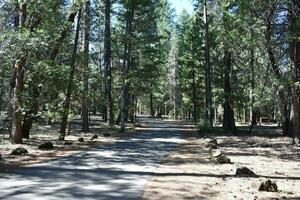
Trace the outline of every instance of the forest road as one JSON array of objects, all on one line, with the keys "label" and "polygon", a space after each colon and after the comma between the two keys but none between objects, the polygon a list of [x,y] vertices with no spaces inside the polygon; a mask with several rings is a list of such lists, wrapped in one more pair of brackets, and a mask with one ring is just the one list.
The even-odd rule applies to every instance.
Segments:
[{"label": "forest road", "polygon": [[115,200],[138,199],[142,196],[145,187],[152,175],[155,175],[155,170],[159,165],[160,161],[170,153],[178,144],[182,142],[181,133],[186,127],[182,123],[148,118],[139,119],[147,124],[147,128],[134,134],[129,138],[120,139],[117,143],[102,145],[75,152],[74,154],[58,157],[41,164],[37,164],[17,169],[7,174],[0,174],[0,199],[11,200],[32,200],[36,199],[41,200],[77,199],[86,200],[94,199],[105,200]]}]

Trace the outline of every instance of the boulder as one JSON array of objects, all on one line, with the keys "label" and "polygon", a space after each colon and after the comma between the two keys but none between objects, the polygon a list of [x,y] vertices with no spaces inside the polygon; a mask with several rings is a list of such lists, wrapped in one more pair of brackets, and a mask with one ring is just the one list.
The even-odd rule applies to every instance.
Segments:
[{"label": "boulder", "polygon": [[218,149],[214,150],[211,151],[211,156],[215,158],[219,157],[219,156],[223,155],[221,151]]},{"label": "boulder", "polygon": [[28,152],[25,148],[21,147],[19,147],[17,148],[13,150],[12,149],[11,155],[23,155],[28,154]]},{"label": "boulder", "polygon": [[230,158],[229,158],[224,155],[219,155],[221,156],[217,156],[215,160],[216,163],[221,164],[230,164],[231,162]]},{"label": "boulder", "polygon": [[39,145],[38,149],[43,150],[50,150],[54,149],[54,147],[53,143],[48,141],[49,142],[45,142],[40,145]]},{"label": "boulder", "polygon": [[78,142],[83,143],[84,142],[84,138],[82,137],[78,139]]},{"label": "boulder", "polygon": [[235,176],[240,177],[257,177],[257,175],[251,170],[246,167],[240,167],[242,168],[238,168],[236,171],[236,172]]},{"label": "boulder", "polygon": [[268,180],[262,182],[259,188],[259,191],[274,192],[278,192],[278,187],[276,183],[268,179]]},{"label": "boulder", "polygon": [[66,141],[65,140],[64,145],[72,145],[74,143],[71,141]]},{"label": "boulder", "polygon": [[217,149],[217,144],[218,146],[217,141],[214,137],[213,139],[210,139],[206,141],[205,146],[207,148],[213,149]]},{"label": "boulder", "polygon": [[106,137],[111,137],[111,134],[109,133],[104,133],[103,136]]},{"label": "boulder", "polygon": [[98,135],[93,135],[91,139],[92,140],[99,138],[98,137]]}]

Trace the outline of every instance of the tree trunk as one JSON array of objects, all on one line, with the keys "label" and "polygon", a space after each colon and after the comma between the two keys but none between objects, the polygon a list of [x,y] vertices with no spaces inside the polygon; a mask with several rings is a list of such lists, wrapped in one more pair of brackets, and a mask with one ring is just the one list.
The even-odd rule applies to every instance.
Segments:
[{"label": "tree trunk", "polygon": [[[11,85],[12,97],[12,114],[11,135],[11,139],[12,143],[14,143],[18,144],[22,143],[22,97],[24,89],[24,83],[25,69],[27,61],[27,57],[28,55],[27,51],[22,51],[24,52],[21,52],[18,59],[15,63],[13,77]],[[20,3],[19,8],[19,23],[20,28],[24,28],[25,26],[26,21],[27,17],[27,4],[25,3]]]},{"label": "tree trunk", "polygon": [[105,26],[104,39],[105,37],[104,46],[104,62],[106,74],[105,75],[106,85],[107,105],[107,116],[109,124],[111,127],[114,123],[113,100],[112,89],[112,67],[111,48],[111,22],[110,18],[111,10],[111,0],[105,0],[104,5],[105,3]]},{"label": "tree trunk", "polygon": [[193,114],[194,124],[196,127],[197,121],[197,100],[196,85],[194,84],[196,84],[195,80],[196,82],[195,77],[196,79],[195,74],[196,76],[195,67],[193,63],[192,64],[192,85],[193,101]]},{"label": "tree trunk", "polygon": [[25,112],[24,119],[23,118],[22,133],[22,137],[28,139],[29,137],[33,122],[34,118],[34,116],[32,115],[37,115],[38,113],[39,107],[39,103],[38,98],[40,94],[39,89],[37,85],[34,85],[33,88],[33,93],[31,94],[32,98],[32,102],[30,110]]},{"label": "tree trunk", "polygon": [[[267,52],[273,71],[275,75],[278,80],[281,80],[282,76],[282,73],[276,60],[275,54],[273,51],[272,41],[272,37],[274,33],[274,28],[272,24],[274,18],[275,6],[273,3],[272,5],[269,9],[266,20],[266,30],[265,34],[267,46]],[[290,115],[290,100],[288,97],[291,89],[289,85],[285,91],[279,91],[279,95],[280,101],[282,105],[281,113],[282,117],[282,123],[283,135],[287,136],[291,136],[290,129],[291,131],[290,124],[291,126]]]},{"label": "tree trunk", "polygon": [[89,119],[88,100],[88,95],[89,85],[88,81],[89,77],[89,50],[90,30],[90,0],[87,0],[85,4],[85,21],[84,40],[84,61],[83,66],[84,64],[83,79],[84,89],[83,93],[82,104],[82,131],[85,132],[89,132]]},{"label": "tree trunk", "polygon": [[292,40],[290,43],[290,53],[291,59],[293,63],[293,74],[292,78],[294,82],[291,92],[291,114],[290,121],[291,125],[290,130],[292,134],[293,138],[293,143],[295,142],[295,138],[298,138],[300,143],[300,36],[299,29],[300,27],[298,21],[299,23],[300,13],[300,2],[298,1],[293,1],[292,5],[291,6],[289,15],[290,19],[290,31]]},{"label": "tree trunk", "polygon": [[254,109],[255,100],[255,96],[253,94],[255,87],[255,68],[254,70],[255,54],[254,49],[252,46],[250,52],[251,58],[250,62],[251,72],[251,85],[250,98],[251,102],[250,111],[250,116],[251,124],[252,126],[257,124],[257,119],[256,121],[257,115],[256,117],[257,112],[255,108]]},{"label": "tree trunk", "polygon": [[80,7],[78,14],[77,24],[75,36],[74,40],[72,56],[71,61],[69,76],[68,82],[66,95],[65,100],[63,106],[62,120],[60,129],[60,133],[59,140],[64,140],[65,138],[68,121],[69,110],[71,102],[72,89],[74,74],[75,74],[76,60],[78,44],[80,28],[81,13],[81,9]]},{"label": "tree trunk", "polygon": [[67,19],[65,25],[63,29],[60,33],[60,36],[57,38],[52,46],[52,49],[49,57],[51,62],[54,62],[58,54],[63,42],[67,36],[69,32],[70,32],[76,16],[79,10],[81,5],[79,0],[77,0],[70,10],[70,12],[67,17]]},{"label": "tree trunk", "polygon": [[236,133],[236,128],[234,116],[233,104],[232,97],[231,78],[230,74],[231,74],[232,54],[230,51],[226,50],[225,51],[225,60],[224,81],[224,89],[225,97],[224,110],[223,123],[223,127],[225,130],[232,131],[235,136]]},{"label": "tree trunk", "polygon": [[[72,7],[70,12],[67,17],[67,20],[63,29],[60,34],[60,38],[59,36],[55,41],[53,45],[51,45],[52,49],[50,52],[49,61],[50,59],[51,64],[53,64],[59,52],[59,50],[64,40],[67,36],[67,35],[70,31],[76,15],[79,9],[78,6],[79,6],[79,2],[77,1]],[[22,137],[25,138],[29,138],[30,133],[32,126],[32,125],[34,118],[32,115],[35,114],[35,116],[38,112],[39,103],[38,98],[39,98],[39,94],[38,90],[39,90],[38,86],[34,85],[33,88],[34,92],[33,97],[33,102],[29,111],[26,112],[23,120],[22,131]],[[31,32],[33,29],[33,27],[31,27]],[[16,23],[19,24],[19,23],[20,22]]]},{"label": "tree trunk", "polygon": [[22,95],[24,88],[24,82],[25,68],[27,60],[27,53],[22,53],[22,54],[15,64],[15,71],[13,95],[12,97],[13,113],[11,139],[12,143],[14,143],[18,144],[22,143]]},{"label": "tree trunk", "polygon": [[153,118],[155,114],[153,103],[153,94],[151,91],[150,96],[150,113]]},{"label": "tree trunk", "polygon": [[128,89],[126,83],[127,76],[131,63],[131,41],[132,27],[132,23],[134,16],[134,8],[132,2],[127,10],[126,19],[126,26],[124,42],[125,42],[124,52],[124,56],[122,72],[122,80],[121,97],[121,101],[120,110],[121,114],[120,119],[120,123],[121,127],[120,128],[120,133],[125,132],[125,122],[127,115],[128,117],[128,112],[126,109],[126,97],[128,97]]},{"label": "tree trunk", "polygon": [[207,0],[204,0],[204,13],[205,33],[205,72],[206,98],[206,104],[205,113],[206,121],[209,122],[209,123],[212,128],[213,124],[213,116],[212,97],[212,82],[211,71],[210,56],[210,52],[209,33],[209,25],[207,13]]}]

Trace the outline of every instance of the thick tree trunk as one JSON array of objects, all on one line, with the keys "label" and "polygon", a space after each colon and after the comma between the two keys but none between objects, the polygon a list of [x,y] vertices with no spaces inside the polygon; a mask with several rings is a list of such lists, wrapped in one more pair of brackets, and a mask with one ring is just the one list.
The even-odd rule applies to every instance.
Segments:
[{"label": "thick tree trunk", "polygon": [[100,42],[100,46],[99,65],[99,69],[100,87],[100,94],[105,98],[104,102],[100,104],[100,110],[102,119],[105,123],[107,120],[107,99],[106,86],[106,82],[105,78],[106,74],[106,70],[105,67],[103,71],[102,66],[102,49],[101,47],[102,41]]},{"label": "thick tree trunk", "polygon": [[127,104],[129,95],[128,91],[128,87],[126,83],[127,76],[131,63],[131,41],[132,27],[132,23],[134,16],[134,5],[132,2],[127,10],[126,19],[126,26],[124,42],[125,42],[124,51],[124,58],[122,72],[122,79],[121,98],[121,102],[120,109],[121,115],[120,119],[121,127],[120,132],[125,132],[125,121],[128,116]]},{"label": "thick tree trunk", "polygon": [[292,76],[294,83],[291,92],[291,116],[290,121],[291,125],[290,130],[292,134],[293,138],[293,143],[295,142],[295,138],[298,138],[300,143],[300,36],[299,29],[300,27],[298,21],[299,23],[300,13],[300,2],[295,0],[294,0],[292,6],[291,6],[289,15],[290,19],[290,28],[291,36],[292,40],[290,44],[290,50],[291,59],[293,63],[293,76]]},{"label": "thick tree trunk", "polygon": [[207,13],[207,0],[204,0],[204,13],[205,33],[205,68],[206,96],[206,107],[205,111],[206,121],[209,122],[209,123],[212,128],[213,124],[213,116],[212,97],[212,79],[210,59],[210,50],[209,31],[209,25]]},{"label": "thick tree trunk", "polygon": [[[272,24],[274,17],[275,9],[275,5],[273,4],[270,8],[267,15],[266,22],[266,30],[265,34],[267,46],[267,52],[273,71],[275,75],[278,80],[281,80],[282,77],[282,73],[276,60],[275,54],[273,51],[272,41],[272,37],[274,33],[274,28]],[[291,131],[290,133],[291,128],[290,113],[291,113],[290,106],[290,100],[288,97],[291,89],[289,85],[288,87],[285,91],[279,91],[279,94],[280,102],[282,105],[281,113],[282,117],[282,125],[283,135],[287,136],[291,136]]]},{"label": "thick tree trunk", "polygon": [[232,98],[231,79],[231,75],[230,77],[231,72],[232,58],[232,54],[230,51],[226,50],[225,51],[225,58],[224,80],[224,91],[225,95],[224,110],[223,123],[223,127],[225,130],[232,131],[234,135],[235,133],[236,135],[236,128],[234,116],[233,103]]},{"label": "thick tree trunk", "polygon": [[27,53],[22,53],[19,58],[16,62],[15,64],[14,83],[12,100],[13,110],[12,126],[11,133],[11,139],[12,143],[14,143],[18,144],[22,143],[22,95],[24,88],[24,82],[25,68],[27,60]]},{"label": "thick tree trunk", "polygon": [[74,40],[72,56],[71,61],[69,76],[67,87],[66,95],[63,106],[63,110],[61,123],[59,140],[64,140],[65,138],[67,125],[68,123],[68,118],[71,101],[72,89],[74,74],[75,74],[76,60],[78,44],[80,28],[81,13],[81,9],[80,7],[78,14],[77,24],[75,36]]},{"label": "thick tree trunk", "polygon": [[89,74],[89,50],[90,30],[90,0],[87,0],[85,4],[85,21],[84,40],[84,61],[83,66],[84,64],[83,81],[84,87],[82,103],[82,131],[85,132],[89,132],[89,119],[88,100],[88,94],[89,86],[88,82]]},{"label": "thick tree trunk", "polygon": [[23,118],[22,133],[22,137],[28,139],[29,137],[33,122],[34,119],[34,115],[37,115],[39,108],[39,103],[38,98],[40,94],[39,93],[39,89],[37,85],[34,85],[33,87],[32,100],[32,104],[30,110],[25,112],[24,119]]},{"label": "thick tree trunk", "polygon": [[[12,108],[11,113],[12,111],[11,135],[11,139],[12,143],[14,143],[18,144],[22,143],[22,97],[24,89],[24,83],[25,69],[27,61],[27,57],[28,55],[27,51],[22,51],[24,52],[21,52],[18,59],[15,63],[13,76],[11,84],[12,97],[11,102],[12,100]],[[24,28],[25,26],[26,21],[27,17],[27,4],[23,2],[19,4],[19,23],[20,28]]]},{"label": "thick tree trunk", "polygon": [[111,22],[110,18],[111,10],[111,0],[105,0],[104,5],[105,3],[105,20],[104,43],[104,62],[106,74],[105,75],[106,85],[107,105],[107,116],[109,124],[111,127],[114,123],[114,117],[113,104],[112,85],[112,67],[111,48]]}]

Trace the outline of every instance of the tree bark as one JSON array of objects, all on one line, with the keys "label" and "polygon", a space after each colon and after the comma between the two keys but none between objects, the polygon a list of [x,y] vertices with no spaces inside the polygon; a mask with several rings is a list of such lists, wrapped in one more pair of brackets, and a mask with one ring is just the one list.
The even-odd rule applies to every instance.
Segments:
[{"label": "tree bark", "polygon": [[251,102],[250,111],[250,116],[251,124],[252,126],[257,124],[257,119],[256,121],[257,115],[256,117],[257,113],[256,108],[254,108],[255,100],[255,96],[253,94],[255,87],[255,67],[254,69],[255,55],[254,49],[252,46],[250,52],[251,58],[250,62],[251,74],[251,87],[250,98]]},{"label": "tree bark", "polygon": [[70,105],[71,101],[72,89],[74,74],[75,74],[76,60],[78,44],[80,28],[81,13],[81,9],[80,7],[78,14],[77,24],[74,41],[70,69],[66,95],[63,105],[62,121],[61,122],[60,133],[59,140],[64,140],[65,138],[66,133],[66,129],[68,122],[68,118]]},{"label": "tree bark", "polygon": [[151,91],[150,96],[150,113],[153,118],[155,114],[153,103],[153,94]]},{"label": "tree bark", "polygon": [[[278,80],[281,80],[282,76],[282,73],[276,60],[275,53],[273,52],[272,37],[274,33],[274,28],[272,24],[273,20],[274,20],[275,6],[276,5],[272,4],[267,13],[266,24],[266,30],[265,34],[267,46],[267,52],[273,71],[275,75]],[[281,110],[282,120],[282,125],[283,135],[287,136],[291,136],[291,131],[290,133],[291,128],[290,113],[290,103],[289,94],[291,90],[290,86],[288,86],[285,91],[279,91],[279,96],[280,102],[282,106]]]},{"label": "tree bark", "polygon": [[289,12],[290,22],[290,30],[292,41],[291,39],[290,46],[290,56],[293,63],[293,72],[292,79],[294,83],[291,92],[291,97],[292,101],[291,102],[290,131],[292,134],[293,139],[293,143],[295,142],[295,138],[298,138],[300,143],[300,35],[299,31],[300,27],[298,21],[299,23],[300,13],[300,2],[294,0],[291,7]]},{"label": "tree bark", "polygon": [[28,139],[30,135],[30,133],[32,126],[34,118],[34,115],[37,115],[39,108],[39,104],[38,99],[39,95],[40,95],[38,86],[36,85],[33,86],[33,91],[31,95],[32,95],[32,102],[33,100],[30,110],[26,111],[24,116],[22,128],[22,137]]},{"label": "tree bark", "polygon": [[231,79],[231,75],[230,77],[231,72],[232,58],[232,54],[229,50],[225,50],[225,56],[224,61],[225,59],[224,80],[224,94],[225,98],[224,107],[223,126],[224,129],[230,131],[232,131],[235,136],[236,133],[236,128],[234,116],[233,103],[232,96]]},{"label": "tree bark", "polygon": [[207,0],[204,0],[204,14],[205,34],[205,72],[206,98],[206,106],[205,111],[206,121],[209,122],[209,123],[212,128],[213,124],[213,115],[212,98],[212,79],[210,59],[210,52],[209,33],[209,25],[207,11]]},{"label": "tree bark", "polygon": [[67,19],[64,27],[60,33],[60,35],[55,41],[52,47],[53,47],[50,53],[50,54],[49,58],[51,62],[54,62],[59,52],[61,46],[63,42],[67,36],[69,32],[70,32],[76,16],[79,10],[81,5],[79,0],[77,0],[73,6],[72,7],[67,17]]},{"label": "tree bark", "polygon": [[[22,51],[19,56],[18,60],[15,63],[12,81],[11,83],[12,99],[12,114],[11,135],[11,142],[14,143],[18,144],[22,143],[22,97],[24,89],[24,82],[25,70],[27,61],[28,53],[27,51]],[[20,28],[24,28],[27,18],[27,3],[23,2],[19,4],[19,23]]]},{"label": "tree bark", "polygon": [[127,115],[128,117],[128,112],[126,108],[126,101],[128,94],[128,89],[126,83],[127,76],[131,63],[131,41],[132,27],[132,23],[134,16],[134,6],[132,2],[127,10],[126,19],[125,35],[124,42],[125,44],[124,49],[124,53],[122,73],[122,80],[121,97],[121,101],[120,110],[121,114],[120,119],[120,133],[125,132],[125,122]]},{"label": "tree bark", "polygon": [[192,63],[192,85],[193,101],[193,113],[194,125],[196,126],[198,118],[197,113],[197,100],[196,85],[196,73],[194,63]]},{"label": "tree bark", "polygon": [[89,85],[88,81],[89,77],[89,50],[90,30],[90,0],[87,0],[85,4],[85,21],[84,40],[84,61],[83,66],[84,64],[83,77],[83,81],[84,87],[82,102],[82,131],[85,132],[89,132],[89,119],[88,100],[88,95]]},{"label": "tree bark", "polygon": [[105,26],[104,39],[105,37],[104,46],[104,62],[106,75],[105,73],[106,86],[107,104],[107,115],[109,124],[111,127],[114,123],[113,99],[112,90],[112,67],[111,48],[111,22],[110,18],[111,10],[111,0],[105,0],[104,5],[105,3]]}]

